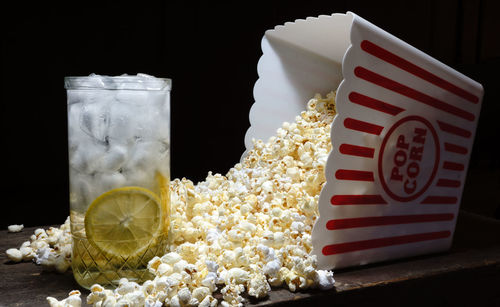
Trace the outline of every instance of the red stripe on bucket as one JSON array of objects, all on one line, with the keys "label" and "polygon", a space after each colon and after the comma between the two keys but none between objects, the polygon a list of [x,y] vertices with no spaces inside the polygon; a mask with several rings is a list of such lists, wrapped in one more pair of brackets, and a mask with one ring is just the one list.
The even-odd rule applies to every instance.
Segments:
[{"label": "red stripe on bucket", "polygon": [[454,187],[452,188],[460,187],[461,183],[460,181],[456,180],[447,179],[441,178],[443,179],[439,179],[436,185],[442,187]]},{"label": "red stripe on bucket", "polygon": [[455,153],[460,154],[466,154],[468,153],[468,149],[465,147],[455,144],[445,142],[444,146],[446,151]]},{"label": "red stripe on bucket", "polygon": [[360,157],[373,158],[374,156],[375,149],[373,148],[348,144],[341,144],[339,148],[340,153],[347,155],[359,156]]},{"label": "red stripe on bucket", "polygon": [[458,171],[463,171],[464,169],[464,165],[460,163],[457,163],[449,161],[444,161],[443,166],[444,169]]},{"label": "red stripe on bucket", "polygon": [[369,41],[365,40],[361,42],[361,49],[374,56],[414,75],[437,86],[458,96],[463,98],[468,101],[475,104],[479,103],[479,98],[473,94],[449,82],[426,70],[389,51]]},{"label": "red stripe on bucket", "polygon": [[475,121],[475,115],[467,111],[449,104],[438,99],[421,92],[381,75],[362,67],[358,66],[354,70],[355,75],[360,78],[407,97],[427,105],[469,121]]},{"label": "red stripe on bucket", "polygon": [[379,135],[383,129],[383,127],[381,126],[366,122],[350,118],[346,118],[344,121],[344,126],[349,129],[355,130],[372,134]]},{"label": "red stripe on bucket", "polygon": [[456,126],[437,120],[439,126],[442,131],[456,135],[462,137],[466,138],[470,138],[472,134],[470,131]]},{"label": "red stripe on bucket", "polygon": [[389,216],[382,216],[368,217],[354,218],[336,219],[327,221],[326,227],[328,230],[332,230],[354,228],[378,226],[395,225],[401,224],[420,223],[430,222],[449,221],[453,219],[454,215],[450,213],[446,213],[442,214],[433,214],[411,215]]},{"label": "red stripe on bucket", "polygon": [[458,200],[457,197],[447,196],[428,196],[428,197],[424,199],[421,203],[422,204],[456,204]]},{"label": "red stripe on bucket", "polygon": [[334,205],[372,205],[387,204],[385,200],[379,195],[334,195],[331,199],[331,204]]},{"label": "red stripe on bucket", "polygon": [[350,170],[340,169],[335,172],[335,177],[340,180],[346,180],[367,181],[372,181],[373,183],[374,179],[373,172],[369,171]]},{"label": "red stripe on bucket", "polygon": [[325,256],[344,253],[385,247],[396,245],[406,244],[425,241],[447,238],[451,236],[451,231],[439,231],[437,232],[432,232],[415,234],[382,238],[359,241],[350,242],[327,245],[328,246],[323,247],[322,252]]},{"label": "red stripe on bucket", "polygon": [[356,92],[351,92],[349,95],[349,100],[354,103],[376,110],[382,112],[392,115],[396,115],[400,113],[406,109],[404,109],[396,106],[376,99],[366,96]]}]

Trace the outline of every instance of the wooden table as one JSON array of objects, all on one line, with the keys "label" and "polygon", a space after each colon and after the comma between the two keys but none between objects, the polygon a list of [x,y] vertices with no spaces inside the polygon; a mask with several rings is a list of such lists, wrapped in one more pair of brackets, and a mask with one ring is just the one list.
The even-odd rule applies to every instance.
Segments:
[{"label": "wooden table", "polygon": [[[461,211],[459,216],[452,249],[447,252],[335,271],[336,288],[329,291],[308,291],[293,293],[283,289],[274,289],[267,299],[258,301],[249,300],[248,305],[278,305],[291,306],[313,304],[344,306],[452,306],[500,306],[500,221]],[[19,233],[8,233],[4,229],[0,233],[0,306],[47,306],[46,297],[51,296],[61,299],[67,296],[68,291],[80,288],[73,279],[71,272],[63,274],[43,271],[41,267],[29,262],[14,264],[8,261],[4,251],[9,248],[19,247],[22,242],[29,239],[35,228],[27,228]],[[87,306],[85,301],[88,291],[81,289],[83,306]]]}]

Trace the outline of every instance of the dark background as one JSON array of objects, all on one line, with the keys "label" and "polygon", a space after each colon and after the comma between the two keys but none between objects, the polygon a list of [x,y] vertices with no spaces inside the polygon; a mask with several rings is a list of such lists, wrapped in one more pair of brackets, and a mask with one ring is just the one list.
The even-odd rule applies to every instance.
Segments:
[{"label": "dark background", "polygon": [[196,182],[204,179],[208,171],[226,173],[239,159],[244,150],[244,134],[249,126],[248,113],[253,102],[252,90],[257,77],[256,65],[261,54],[260,41],[266,29],[300,18],[351,11],[483,84],[485,96],[461,208],[488,216],[500,218],[500,163],[498,146],[500,86],[497,75],[500,68],[499,15],[500,3],[493,0],[393,1],[258,1],[224,4],[208,1],[203,3],[176,1],[137,1],[130,5],[123,2],[104,2],[94,5],[81,1],[56,4],[20,2],[1,9],[2,66],[1,137],[1,227],[21,222],[28,226],[62,223],[69,212],[66,110],[66,98],[63,83],[64,76],[95,73],[111,75],[145,73],[173,79],[172,104],[172,178],[186,177]]}]

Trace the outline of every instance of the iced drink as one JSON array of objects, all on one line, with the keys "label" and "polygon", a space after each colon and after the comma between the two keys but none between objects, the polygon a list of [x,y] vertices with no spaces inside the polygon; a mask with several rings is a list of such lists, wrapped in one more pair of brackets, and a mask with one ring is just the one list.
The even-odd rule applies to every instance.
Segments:
[{"label": "iced drink", "polygon": [[157,255],[163,255],[167,244],[168,228],[170,161],[170,80],[140,74],[136,76],[125,76],[113,77],[94,75],[87,77],[65,77],[65,86],[67,90],[71,229],[73,238],[72,267],[75,278],[80,285],[87,288],[96,283],[114,288],[122,277],[139,282],[150,278],[147,268],[148,260]]}]

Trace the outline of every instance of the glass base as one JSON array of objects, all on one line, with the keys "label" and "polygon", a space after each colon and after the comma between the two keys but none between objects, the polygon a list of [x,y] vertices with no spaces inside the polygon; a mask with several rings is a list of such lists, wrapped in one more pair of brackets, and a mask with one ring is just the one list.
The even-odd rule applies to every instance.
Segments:
[{"label": "glass base", "polygon": [[77,236],[73,236],[72,261],[72,268],[75,279],[82,287],[88,289],[93,285],[97,283],[106,288],[117,288],[120,278],[126,278],[130,281],[141,283],[147,280],[153,279],[154,275],[149,272],[147,268],[148,262],[155,256],[162,256],[166,248],[166,242],[165,238],[159,238],[141,253],[130,257],[116,256],[111,256],[102,252],[88,242],[86,238]]}]

